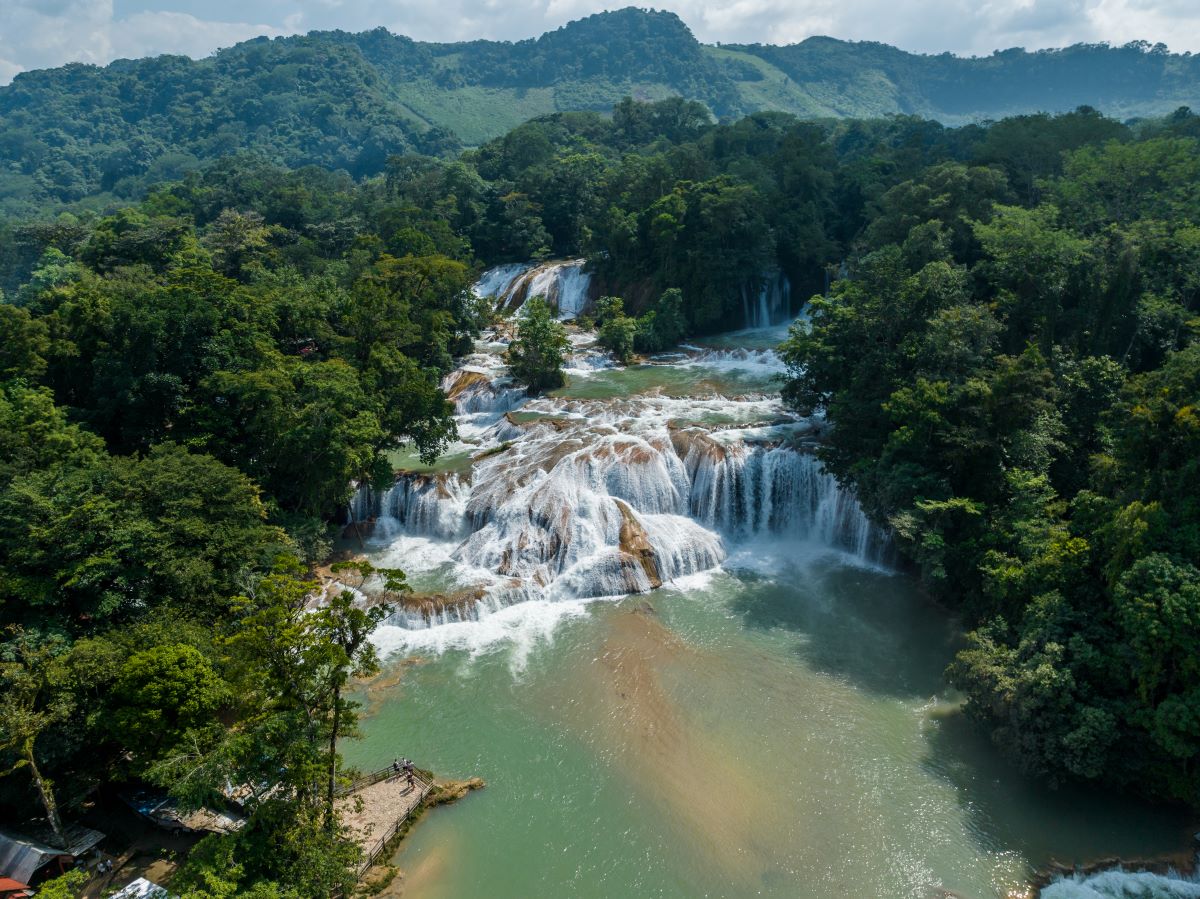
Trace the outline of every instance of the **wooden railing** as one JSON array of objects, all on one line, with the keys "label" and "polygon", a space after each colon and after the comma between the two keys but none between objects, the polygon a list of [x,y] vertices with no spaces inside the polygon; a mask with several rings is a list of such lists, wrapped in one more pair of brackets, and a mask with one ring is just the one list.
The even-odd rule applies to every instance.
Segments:
[{"label": "wooden railing", "polygon": [[[340,797],[357,791],[363,788],[388,779],[392,777],[399,777],[404,776],[404,769],[397,772],[393,765],[389,765],[381,769],[361,776],[346,785],[335,787],[335,795]],[[415,774],[416,780],[421,780],[420,776]]]},{"label": "wooden railing", "polygon": [[[395,836],[422,805],[432,788],[434,783],[414,774],[415,787],[421,791],[416,803],[402,816],[368,849],[364,853],[364,860],[355,874],[360,881],[385,850],[390,840]],[[369,776],[374,778],[368,783],[376,783],[387,778],[388,774],[382,777]],[[396,775],[392,769],[388,768],[389,775],[400,777],[405,775]],[[363,785],[367,785],[367,779],[363,778]]]}]

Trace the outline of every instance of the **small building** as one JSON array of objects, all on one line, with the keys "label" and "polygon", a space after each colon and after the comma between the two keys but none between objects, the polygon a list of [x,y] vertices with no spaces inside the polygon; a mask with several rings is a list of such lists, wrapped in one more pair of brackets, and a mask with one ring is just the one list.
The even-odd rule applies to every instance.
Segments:
[{"label": "small building", "polygon": [[89,852],[105,838],[103,833],[76,824],[65,828],[66,844],[62,849],[49,845],[49,836],[38,839],[10,832],[0,831],[0,877],[8,878],[22,884],[32,884],[48,877],[57,876],[72,867],[76,860]]},{"label": "small building", "polygon": [[28,885],[7,877],[0,877],[0,899],[26,899],[33,896],[34,892]]}]

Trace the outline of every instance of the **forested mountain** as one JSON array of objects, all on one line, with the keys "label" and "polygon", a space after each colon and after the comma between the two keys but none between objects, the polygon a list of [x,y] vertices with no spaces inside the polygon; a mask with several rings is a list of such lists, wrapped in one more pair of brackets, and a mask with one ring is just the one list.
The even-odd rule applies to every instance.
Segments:
[{"label": "forested mountain", "polygon": [[701,102],[719,119],[774,109],[809,118],[915,114],[949,123],[1089,105],[1116,117],[1157,115],[1197,101],[1200,59],[1137,43],[1121,48],[1085,44],[1058,51],[1007,50],[982,59],[915,55],[885,45],[812,38],[794,46],[704,46],[673,13],[628,9],[591,16],[534,39],[515,42],[420,43],[379,29],[359,34],[332,32],[272,40],[257,38],[199,60],[173,56],[22,73],[0,92],[0,211],[14,213],[85,200],[103,206],[140,196],[146,187],[233,151],[252,149],[289,168],[312,164],[345,169],[355,176],[380,172],[388,155],[413,151],[434,155],[485,142],[534,117],[554,112],[609,109],[624,95],[651,100],[676,95]]}]

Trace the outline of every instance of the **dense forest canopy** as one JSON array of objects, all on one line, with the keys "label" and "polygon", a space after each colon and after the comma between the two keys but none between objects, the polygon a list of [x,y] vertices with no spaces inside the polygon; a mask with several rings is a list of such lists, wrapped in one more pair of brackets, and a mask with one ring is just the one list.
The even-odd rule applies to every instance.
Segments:
[{"label": "dense forest canopy", "polygon": [[[813,122],[770,111],[718,125],[703,104],[678,98],[538,118],[457,157],[393,154],[377,176],[354,179],[336,159],[294,168],[252,152],[225,156],[154,187],[143,201],[110,213],[46,210],[0,224],[0,627],[2,806],[5,819],[73,814],[90,789],[141,778],[168,787],[187,804],[210,800],[221,784],[284,780],[284,789],[261,798],[243,832],[203,843],[178,883],[188,896],[325,896],[351,882],[356,851],[329,813],[325,784],[339,773],[337,735],[353,733],[354,707],[340,695],[349,675],[373,670],[364,613],[340,599],[315,616],[304,611],[311,567],[324,558],[355,482],[388,483],[397,448],[432,458],[455,436],[452,408],[437,385],[493,314],[468,288],[485,264],[585,254],[602,289],[600,335],[618,356],[669,348],[685,335],[743,325],[742,293],[781,270],[813,304],[782,350],[793,369],[784,396],[798,411],[823,410],[833,424],[824,461],[884,525],[932,594],[962,613],[974,633],[951,673],[975,713],[1028,768],[1049,778],[1108,782],[1152,796],[1200,803],[1200,491],[1200,311],[1200,119],[1186,111],[1128,126],[1087,109],[952,128],[918,117]],[[516,354],[534,387],[541,358],[561,367],[562,334],[541,311]],[[396,573],[361,570],[387,594],[405,590]],[[251,43],[270,54],[304,41]]]},{"label": "dense forest canopy", "polygon": [[514,42],[421,43],[378,29],[364,33],[316,32],[305,36],[247,41],[198,61],[174,56],[115,62],[104,68],[79,64],[21,74],[0,91],[0,212],[28,214],[53,202],[103,208],[143,196],[147,188],[235,151],[252,150],[287,168],[313,164],[359,176],[380,173],[388,155],[401,153],[448,154],[498,137],[526,120],[558,111],[607,111],[626,94],[648,101],[676,96],[702,103],[713,117],[726,121],[757,111],[783,111],[807,118],[918,115],[952,124],[1089,105],[1116,117],[1163,115],[1182,105],[1199,104],[1200,61],[1137,42],[1121,47],[1079,45],[1058,51],[1005,50],[983,58],[914,55],[884,45],[813,38],[788,46],[702,46],[675,14],[630,8],[586,17],[536,39]]}]

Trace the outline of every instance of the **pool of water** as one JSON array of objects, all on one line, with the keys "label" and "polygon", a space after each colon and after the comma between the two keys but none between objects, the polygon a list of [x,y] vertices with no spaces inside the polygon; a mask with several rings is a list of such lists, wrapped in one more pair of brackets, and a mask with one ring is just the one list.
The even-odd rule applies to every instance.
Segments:
[{"label": "pool of water", "polygon": [[1015,772],[961,715],[941,676],[960,638],[954,622],[922,601],[903,577],[853,566],[820,551],[804,558],[759,546],[726,564],[730,570],[651,594],[612,602],[529,604],[433,638],[422,651],[407,647],[392,658],[399,682],[367,691],[366,737],[346,749],[365,768],[402,753],[446,776],[483,776],[489,787],[423,821],[396,856],[412,895],[433,897],[628,896],[930,897],[945,894],[983,899],[1021,890],[1035,869],[1050,862],[1152,854],[1181,843],[1184,817],[1094,791],[1048,790]]}]

